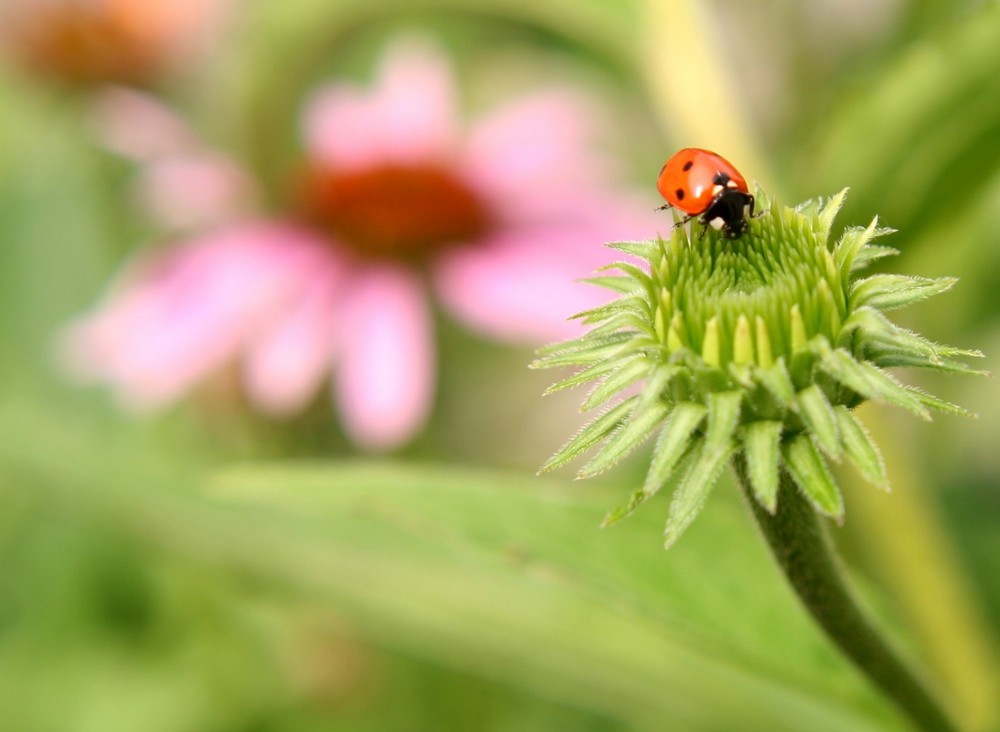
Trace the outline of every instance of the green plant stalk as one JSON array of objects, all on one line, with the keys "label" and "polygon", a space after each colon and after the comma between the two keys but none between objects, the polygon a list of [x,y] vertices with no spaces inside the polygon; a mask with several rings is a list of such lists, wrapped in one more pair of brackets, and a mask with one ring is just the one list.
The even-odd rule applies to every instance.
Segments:
[{"label": "green plant stalk", "polygon": [[885,693],[907,713],[919,728],[931,732],[955,732],[957,728],[918,677],[861,609],[848,586],[839,565],[834,548],[813,507],[799,491],[791,477],[782,468],[776,512],[771,514],[755,499],[743,457],[733,459],[737,475],[747,502],[780,568],[800,599],[831,640]]},{"label": "green plant stalk", "polygon": [[871,434],[876,438],[893,482],[893,493],[866,490],[867,486],[855,485],[849,496],[854,533],[863,550],[870,554],[879,577],[885,581],[923,648],[929,665],[937,672],[943,693],[960,728],[974,730],[1000,730],[1000,654],[995,630],[984,617],[969,576],[957,556],[932,498],[932,490],[904,450],[905,436],[888,422],[885,414],[862,405],[859,409]]}]

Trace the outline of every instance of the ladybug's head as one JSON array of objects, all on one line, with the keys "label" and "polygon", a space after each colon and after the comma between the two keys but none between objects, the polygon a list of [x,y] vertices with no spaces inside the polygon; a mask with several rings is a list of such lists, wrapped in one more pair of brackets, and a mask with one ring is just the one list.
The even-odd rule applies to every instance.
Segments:
[{"label": "ladybug's head", "polygon": [[726,187],[717,194],[710,205],[700,217],[703,224],[721,232],[726,238],[736,239],[743,235],[747,228],[749,218],[753,216],[755,203],[753,195],[738,189]]}]

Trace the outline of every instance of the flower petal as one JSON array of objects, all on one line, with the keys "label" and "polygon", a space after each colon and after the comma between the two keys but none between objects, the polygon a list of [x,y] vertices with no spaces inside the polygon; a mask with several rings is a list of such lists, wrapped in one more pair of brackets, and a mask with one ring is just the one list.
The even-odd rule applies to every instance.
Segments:
[{"label": "flower petal", "polygon": [[371,92],[348,86],[333,86],[316,94],[305,114],[304,131],[307,147],[318,160],[341,169],[357,168],[389,163],[415,163],[446,156],[456,140],[456,120],[452,71],[445,56],[430,44],[411,41],[397,44],[388,52],[381,68],[376,86]]},{"label": "flower petal", "polygon": [[582,335],[581,322],[566,320],[573,314],[608,302],[612,295],[595,286],[577,281],[593,274],[597,268],[622,258],[622,254],[603,247],[604,241],[634,238],[647,239],[654,235],[652,210],[644,207],[580,199],[575,210],[566,206],[564,221],[557,218],[549,223],[510,228],[477,245],[454,249],[444,254],[434,267],[434,284],[445,306],[469,327],[497,339],[533,344]]},{"label": "flower petal", "polygon": [[211,370],[235,355],[240,343],[255,334],[281,304],[301,290],[302,282],[313,275],[326,253],[313,237],[289,226],[258,224],[231,229],[199,239],[174,250],[166,257],[141,259],[126,270],[118,286],[96,310],[70,327],[65,343],[68,366],[86,380],[105,382],[113,386],[127,406],[140,409],[158,407],[175,400]]},{"label": "flower petal", "polygon": [[288,311],[275,318],[275,324],[252,344],[246,362],[244,381],[250,401],[263,411],[277,415],[289,415],[301,409],[317,391],[333,360],[336,336],[335,330],[340,321],[337,311],[339,290],[343,272],[319,271],[290,305]]},{"label": "flower petal", "polygon": [[594,111],[576,94],[563,91],[544,91],[521,98],[496,110],[481,121],[471,132],[461,165],[472,181],[486,193],[501,201],[526,202],[546,198],[554,185],[567,189],[591,186],[606,179],[608,162],[594,153],[593,125]]},{"label": "flower petal", "polygon": [[[497,339],[519,342],[534,343],[582,335],[579,323],[566,321],[568,316],[608,301],[597,288],[582,285],[574,280],[587,274],[587,270],[547,253],[528,257],[521,246],[507,246],[507,236],[498,237],[488,245],[460,250],[443,260],[435,273],[436,287],[446,307],[469,327]],[[538,231],[531,239],[537,239],[541,247],[563,232],[555,231],[548,235]]]},{"label": "flower petal", "polygon": [[104,145],[113,152],[138,162],[145,162],[193,149],[201,144],[187,124],[168,107],[150,94],[125,87],[112,87],[97,96],[93,122]]},{"label": "flower petal", "polygon": [[254,184],[242,170],[226,157],[206,151],[164,158],[148,165],[136,182],[136,194],[139,204],[155,220],[168,229],[194,229],[216,225],[246,211],[255,197]]},{"label": "flower petal", "polygon": [[347,432],[359,444],[370,449],[382,450],[394,448],[406,441],[424,422],[430,409],[433,390],[434,355],[432,341],[432,325],[424,291],[416,276],[402,269],[385,266],[370,270],[359,276],[346,304],[342,361],[336,375],[336,392]]}]

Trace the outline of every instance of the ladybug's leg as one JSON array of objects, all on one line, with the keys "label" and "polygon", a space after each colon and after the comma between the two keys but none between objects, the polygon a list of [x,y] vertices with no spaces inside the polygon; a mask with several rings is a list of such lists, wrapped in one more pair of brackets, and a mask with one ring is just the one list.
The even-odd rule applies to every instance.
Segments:
[{"label": "ladybug's leg", "polygon": [[[685,225],[693,219],[696,218],[696,215],[686,215],[677,222],[674,226],[681,226]],[[657,211],[666,210],[673,208],[670,203],[664,203],[664,204],[656,208]]]},{"label": "ladybug's leg", "polygon": [[695,214],[696,215],[687,215],[677,222],[676,226],[684,226],[694,220],[698,220],[698,222],[704,224],[699,228],[698,238],[700,241],[703,237],[707,227],[703,219],[699,218],[699,215]]},{"label": "ladybug's leg", "polygon": [[[697,215],[685,215],[681,220],[677,222],[675,226],[679,226],[678,227],[687,225],[689,222],[698,218]],[[705,227],[702,227],[700,231],[698,236],[699,240],[704,236]]]}]

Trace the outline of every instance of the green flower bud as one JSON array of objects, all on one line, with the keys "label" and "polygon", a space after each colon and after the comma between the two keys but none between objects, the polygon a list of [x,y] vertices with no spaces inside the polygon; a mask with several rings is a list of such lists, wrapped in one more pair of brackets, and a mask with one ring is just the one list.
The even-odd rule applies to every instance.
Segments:
[{"label": "green flower bud", "polygon": [[605,526],[626,517],[678,475],[665,533],[669,547],[696,516],[725,465],[736,456],[743,460],[756,498],[770,513],[776,510],[780,470],[787,470],[818,512],[841,520],[844,500],[827,464],[847,458],[869,482],[885,487],[887,479],[879,451],[852,410],[867,399],[899,406],[927,419],[932,409],[967,415],[967,411],[898,382],[886,369],[899,365],[978,374],[956,358],[982,354],[939,345],[893,324],[884,313],[947,291],[957,280],[950,278],[931,279],[883,274],[861,277],[857,273],[873,261],[897,252],[873,242],[892,230],[877,227],[877,219],[866,228],[848,228],[832,246],[828,240],[833,221],[847,190],[825,201],[808,202],[792,210],[756,194],[766,212],[751,221],[747,233],[733,240],[708,231],[693,241],[685,227],[676,226],[670,239],[608,245],[646,261],[646,268],[622,261],[606,268],[617,272],[589,280],[620,293],[613,303],[576,315],[592,328],[583,337],[543,349],[533,367],[582,366],[577,373],[551,386],[549,392],[596,382],[582,409],[603,409],[541,468],[544,472],[562,465],[592,448],[597,450],[577,475],[587,478],[604,472],[656,433],[647,480],[622,507],[607,514]]}]

